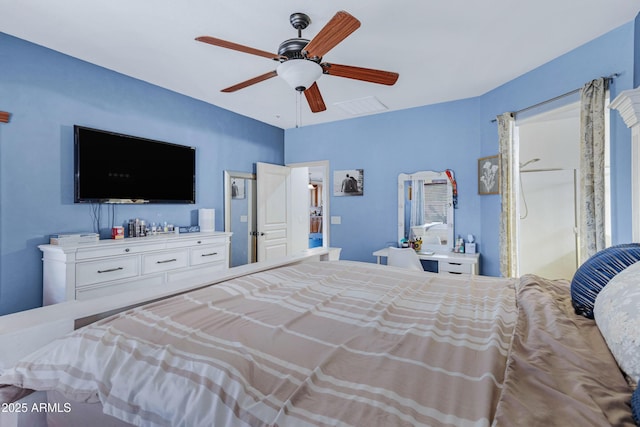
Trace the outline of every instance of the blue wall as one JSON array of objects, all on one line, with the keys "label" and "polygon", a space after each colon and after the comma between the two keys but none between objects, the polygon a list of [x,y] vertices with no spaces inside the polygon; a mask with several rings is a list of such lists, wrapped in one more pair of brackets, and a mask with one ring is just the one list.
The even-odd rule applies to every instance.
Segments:
[{"label": "blue wall", "polygon": [[364,195],[352,197],[332,197],[330,202],[331,216],[341,216],[341,225],[331,225],[331,246],[343,248],[340,256],[344,259],[374,262],[372,252],[397,241],[397,181],[399,173],[423,170],[453,170],[458,184],[459,198],[458,207],[455,211],[455,233],[481,235],[480,201],[477,195],[476,167],[481,141],[478,131],[479,99],[467,99],[450,103],[433,105],[331,123],[288,130],[285,134],[285,161],[289,163],[328,159],[332,170],[364,169]]},{"label": "blue wall", "polygon": [[[93,230],[89,205],[73,204],[73,125],[76,124],[197,147],[197,204],[191,205],[116,206],[115,224],[119,225],[129,218],[137,217],[157,222],[165,221],[179,225],[197,224],[197,208],[204,207],[217,209],[216,229],[223,230],[223,169],[252,172],[256,161],[282,164],[284,160],[284,134],[282,130],[190,98],[154,86],[0,33],[0,110],[12,112],[11,122],[0,127],[0,315],[39,306],[42,300],[42,277],[41,254],[36,245],[47,243],[49,233]],[[109,229],[108,209],[102,208],[102,233]]]},{"label": "blue wall", "polygon": [[[343,247],[342,255],[345,259],[373,261],[371,252],[397,240],[396,179],[400,172],[454,169],[458,183],[459,207],[455,212],[455,234],[476,235],[481,256],[481,273],[500,276],[498,234],[501,199],[499,195],[477,196],[477,158],[497,154],[497,124],[490,121],[503,112],[516,111],[581,87],[584,83],[598,77],[621,73],[610,88],[612,100],[622,90],[633,88],[634,64],[634,23],[631,22],[477,98],[470,99],[371,116],[335,123],[292,129],[285,132],[285,159],[287,163],[315,160],[330,160],[332,170],[364,168],[365,196],[348,198],[332,197],[331,202],[331,216],[341,216],[342,225],[331,225],[331,246]],[[627,242],[631,239],[630,196],[630,133],[616,111],[611,116],[613,227],[613,243]],[[526,55],[526,45],[513,55],[513,60],[518,62],[518,55]]]},{"label": "blue wall", "polygon": [[[612,81],[610,88],[611,101],[616,98],[620,91],[633,88],[634,62],[634,23],[630,22],[498,88],[481,97],[480,132],[482,141],[481,155],[489,155],[497,153],[497,124],[490,121],[500,114],[509,111],[516,111],[582,87],[586,82],[599,77],[620,73],[619,77]],[[610,142],[611,147],[612,225],[612,239],[614,244],[631,241],[631,207],[630,203],[631,173],[631,134],[617,111],[610,112],[611,124]],[[481,202],[482,234],[485,240],[482,246],[483,274],[500,275],[498,235],[500,208],[500,196],[484,196]],[[527,54],[525,49],[520,54]]]},{"label": "blue wall", "polygon": [[[633,88],[639,66],[634,69],[635,43],[638,39],[635,21],[623,26],[480,97],[284,131],[0,33],[0,110],[12,112],[11,123],[0,126],[0,314],[36,307],[41,303],[42,270],[38,245],[46,242],[50,233],[93,229],[89,206],[73,204],[73,124],[77,124],[198,147],[197,205],[118,206],[114,223],[119,224],[132,217],[183,224],[196,224],[198,207],[216,208],[216,229],[223,228],[223,170],[253,172],[255,162],[285,163],[330,160],[332,171],[364,168],[364,195],[360,197],[331,197],[331,215],[342,218],[342,225],[331,225],[331,246],[342,247],[342,258],[374,262],[372,251],[396,241],[396,183],[399,172],[453,169],[458,182],[459,202],[455,212],[456,234],[477,236],[484,274],[499,275],[498,246],[500,196],[477,196],[476,159],[498,152],[496,124],[490,121],[499,113],[521,109],[578,88],[593,78],[621,73],[611,86],[612,99],[622,90]],[[616,112],[611,113],[613,224],[614,244],[631,240],[630,199],[630,133]],[[108,211],[103,209],[103,229],[109,228]],[[525,45],[513,58],[527,54]]]}]

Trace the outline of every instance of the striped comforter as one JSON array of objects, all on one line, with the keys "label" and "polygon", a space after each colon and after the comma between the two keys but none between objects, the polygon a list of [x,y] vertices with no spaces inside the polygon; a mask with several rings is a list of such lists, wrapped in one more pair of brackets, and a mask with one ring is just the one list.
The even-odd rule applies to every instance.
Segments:
[{"label": "striped comforter", "polygon": [[[57,341],[0,376],[0,394],[19,391],[19,387],[41,390],[56,389],[70,400],[102,403],[104,412],[135,425],[166,426],[488,426],[493,422],[503,391],[513,334],[518,318],[515,280],[473,276],[464,278],[408,271],[384,266],[343,261],[301,264],[257,273],[135,309],[83,328],[61,341]],[[508,406],[501,409],[502,416],[509,412]]]}]

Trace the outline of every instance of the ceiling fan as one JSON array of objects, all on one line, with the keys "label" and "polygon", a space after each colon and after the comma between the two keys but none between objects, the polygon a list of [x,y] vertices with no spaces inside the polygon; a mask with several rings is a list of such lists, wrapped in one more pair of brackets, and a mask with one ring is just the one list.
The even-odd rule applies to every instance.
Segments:
[{"label": "ceiling fan", "polygon": [[277,54],[264,51],[209,36],[198,36],[195,40],[225,48],[268,58],[280,62],[276,69],[226,88],[221,92],[233,92],[261,82],[276,76],[281,76],[293,89],[304,93],[311,110],[315,113],[325,111],[326,107],[316,81],[322,74],[393,86],[399,77],[398,73],[338,64],[322,62],[322,57],[343,40],[360,27],[360,21],[345,11],[339,11],[332,18],[311,41],[302,37],[302,32],[311,22],[310,17],[303,13],[295,13],[290,16],[290,23],[298,32],[298,37],[286,40],[280,44]]}]

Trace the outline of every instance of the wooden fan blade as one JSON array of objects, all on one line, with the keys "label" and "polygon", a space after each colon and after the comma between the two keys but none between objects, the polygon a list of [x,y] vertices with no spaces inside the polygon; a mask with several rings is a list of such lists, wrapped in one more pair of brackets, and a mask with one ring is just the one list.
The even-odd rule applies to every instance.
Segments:
[{"label": "wooden fan blade", "polygon": [[309,88],[304,91],[304,93],[310,108],[313,113],[321,112],[326,110],[326,107],[319,89],[318,85],[314,82]]},{"label": "wooden fan blade", "polygon": [[232,86],[221,90],[221,92],[230,93],[244,88],[263,81],[273,77],[277,76],[277,72],[275,70],[264,74],[245,81]]},{"label": "wooden fan blade", "polygon": [[339,11],[334,16],[306,46],[303,50],[306,54],[308,58],[320,58],[323,56],[353,32],[360,27],[360,21],[345,11]]},{"label": "wooden fan blade", "polygon": [[395,84],[399,76],[399,73],[351,66],[337,64],[323,63],[322,66],[325,74],[334,76],[354,79],[378,84],[391,85]]},{"label": "wooden fan blade", "polygon": [[217,46],[229,49],[251,54],[264,57],[271,59],[277,60],[281,57],[279,55],[257,49],[249,47],[235,43],[212,37],[208,36],[199,36],[195,40]]}]

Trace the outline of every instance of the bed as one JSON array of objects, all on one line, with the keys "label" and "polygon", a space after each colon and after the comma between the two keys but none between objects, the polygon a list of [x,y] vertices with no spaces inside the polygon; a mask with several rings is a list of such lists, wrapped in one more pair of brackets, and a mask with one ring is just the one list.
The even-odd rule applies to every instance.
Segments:
[{"label": "bed", "polygon": [[256,273],[138,307],[86,326],[40,349],[0,374],[0,398],[4,408],[20,404],[33,389],[48,392],[48,425],[80,425],[89,418],[93,426],[103,425],[178,426],[540,426],[559,425],[634,426],[630,404],[633,389],[616,362],[593,320],[574,314],[568,282],[525,276],[517,280],[478,276],[449,276],[349,261],[299,263]]}]

